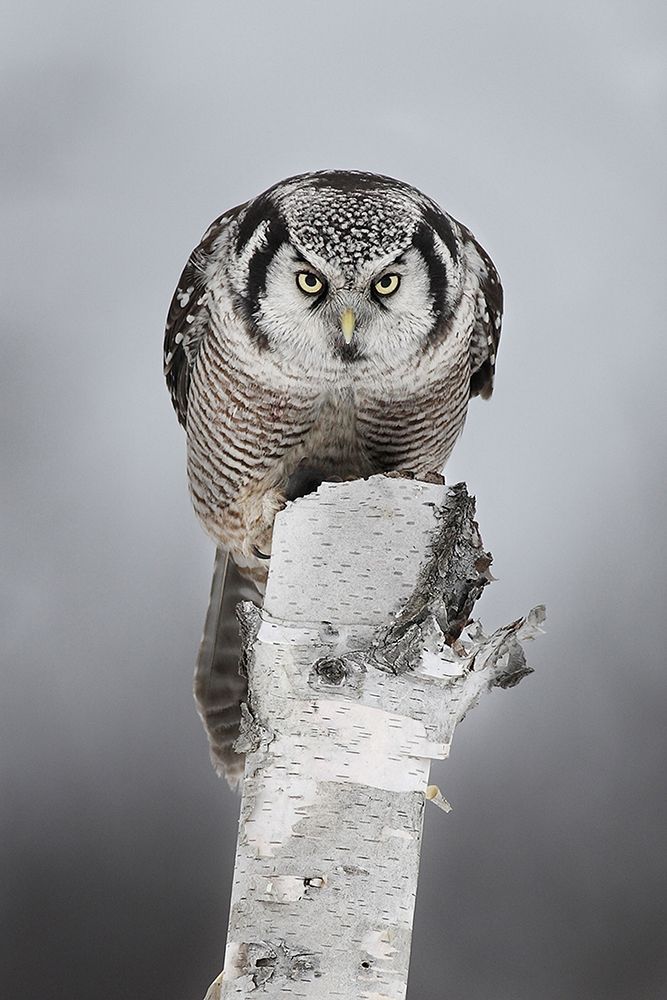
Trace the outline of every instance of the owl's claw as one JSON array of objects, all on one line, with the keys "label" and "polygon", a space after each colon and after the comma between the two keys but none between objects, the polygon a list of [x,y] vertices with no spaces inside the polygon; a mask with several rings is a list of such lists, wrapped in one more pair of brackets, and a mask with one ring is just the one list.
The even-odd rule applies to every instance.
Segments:
[{"label": "owl's claw", "polygon": [[270,554],[263,553],[256,545],[253,545],[252,548],[253,555],[257,558],[264,560],[270,560]]},{"label": "owl's claw", "polygon": [[445,476],[438,472],[433,471],[424,474],[418,477],[419,481],[440,485],[446,485]]},{"label": "owl's claw", "polygon": [[383,474],[389,478],[398,478],[411,480],[415,480],[415,473],[410,470],[398,469],[394,469]]},{"label": "owl's claw", "polygon": [[441,473],[433,471],[423,473],[418,475],[410,470],[396,469],[384,474],[390,478],[400,478],[441,485],[445,485],[445,478]]}]

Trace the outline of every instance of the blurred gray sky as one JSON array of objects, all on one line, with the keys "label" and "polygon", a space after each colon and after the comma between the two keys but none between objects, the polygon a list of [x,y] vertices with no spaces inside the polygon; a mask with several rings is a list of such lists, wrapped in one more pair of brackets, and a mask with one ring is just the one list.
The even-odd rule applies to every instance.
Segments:
[{"label": "blurred gray sky", "polygon": [[516,690],[488,697],[457,732],[452,759],[434,774],[455,812],[427,817],[410,991],[415,1000],[657,1000],[667,995],[667,878],[665,602],[665,232],[667,8],[660,2],[437,2],[237,3],[203,0],[111,4],[22,0],[9,6],[0,43],[3,154],[2,383],[3,469],[1,782],[5,967],[0,976],[9,998],[172,1000],[201,997],[221,966],[238,803],[209,770],[205,741],[190,695],[192,666],[205,611],[213,553],[188,506],[182,437],[162,382],[161,345],[164,315],[182,264],[212,218],[288,174],[313,168],[356,167],[395,175],[420,187],[473,230],[499,266],[508,300],[495,393],[491,403],[475,402],[447,474],[477,493],[481,527],[499,578],[478,607],[485,624],[495,628],[543,599],[549,607],[549,633],[531,649],[537,672]]}]

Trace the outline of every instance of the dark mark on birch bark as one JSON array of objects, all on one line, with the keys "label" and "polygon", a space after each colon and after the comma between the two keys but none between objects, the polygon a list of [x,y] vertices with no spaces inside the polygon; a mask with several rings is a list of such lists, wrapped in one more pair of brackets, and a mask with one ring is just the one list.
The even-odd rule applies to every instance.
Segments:
[{"label": "dark mark on birch bark", "polygon": [[308,952],[301,952],[290,948],[281,940],[275,944],[265,941],[247,943],[238,951],[243,973],[251,976],[255,987],[261,987],[275,977],[302,981],[320,977],[318,957]]},{"label": "dark mark on birch bark", "polygon": [[492,555],[484,549],[475,516],[475,499],[468,494],[465,484],[461,483],[449,488],[443,507],[435,511],[440,524],[431,544],[431,555],[421,570],[414,592],[391,626],[373,642],[373,662],[380,668],[399,674],[408,670],[418,661],[423,637],[423,630],[429,620],[434,620],[442,631],[446,643],[452,645],[468,622],[473,608],[484,588],[492,579],[489,571]]}]

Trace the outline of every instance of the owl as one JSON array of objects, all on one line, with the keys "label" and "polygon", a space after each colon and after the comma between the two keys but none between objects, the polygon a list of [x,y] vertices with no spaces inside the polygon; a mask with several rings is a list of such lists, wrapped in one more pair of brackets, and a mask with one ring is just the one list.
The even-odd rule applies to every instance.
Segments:
[{"label": "owl", "polygon": [[502,286],[492,261],[470,232],[415,187],[388,177],[360,171],[311,172],[287,179],[214,220],[187,262],[168,312],[163,367],[173,404],[186,433],[189,489],[196,514],[218,548],[211,602],[196,674],[195,691],[217,766],[234,783],[243,763],[230,747],[237,732],[246,680],[238,673],[238,632],[232,611],[236,598],[249,595],[259,602],[266,577],[275,514],[289,501],[312,491],[325,481],[350,479],[400,470],[422,478],[441,471],[464,425],[469,398],[491,396],[502,315]]}]

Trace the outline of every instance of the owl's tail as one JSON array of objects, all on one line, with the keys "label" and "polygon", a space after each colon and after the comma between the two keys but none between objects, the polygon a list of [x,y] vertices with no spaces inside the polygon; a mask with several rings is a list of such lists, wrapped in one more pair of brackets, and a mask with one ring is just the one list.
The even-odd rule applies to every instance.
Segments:
[{"label": "owl's tail", "polygon": [[216,552],[210,598],[194,676],[194,697],[208,738],[212,763],[217,773],[225,777],[230,786],[235,789],[243,775],[244,757],[231,747],[239,734],[241,715],[241,704],[247,698],[247,678],[240,670],[241,639],[234,607],[241,601],[248,600],[260,606],[262,598],[259,591],[252,581],[244,577],[226,551],[220,548]]}]

